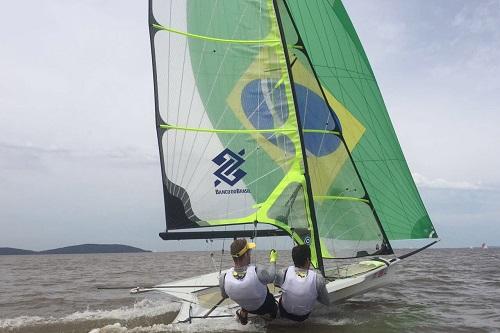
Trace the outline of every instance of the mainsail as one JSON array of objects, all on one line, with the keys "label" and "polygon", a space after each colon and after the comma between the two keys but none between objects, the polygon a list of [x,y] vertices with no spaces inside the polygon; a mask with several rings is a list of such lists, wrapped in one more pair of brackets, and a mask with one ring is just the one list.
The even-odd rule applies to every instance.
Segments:
[{"label": "mainsail", "polygon": [[408,169],[371,69],[357,36],[340,1],[230,0],[211,1],[197,0],[150,0],[150,27],[155,89],[156,115],[166,213],[166,232],[161,234],[166,240],[176,237],[172,230],[252,224],[268,224],[291,236],[295,242],[311,244],[314,266],[322,268],[322,258],[344,258],[393,253],[388,240],[437,237]]}]

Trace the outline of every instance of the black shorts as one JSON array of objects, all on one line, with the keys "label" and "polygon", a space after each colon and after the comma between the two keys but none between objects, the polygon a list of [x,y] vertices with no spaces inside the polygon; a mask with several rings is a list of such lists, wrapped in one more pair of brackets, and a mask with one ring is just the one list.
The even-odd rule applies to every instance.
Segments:
[{"label": "black shorts", "polygon": [[265,300],[263,304],[258,309],[251,311],[246,310],[250,313],[259,315],[263,315],[268,314],[275,315],[277,312],[277,306],[276,301],[274,297],[269,291],[267,288],[267,295]]},{"label": "black shorts", "polygon": [[282,318],[286,318],[294,321],[301,322],[305,320],[309,317],[310,313],[309,313],[305,315],[299,315],[291,314],[286,311],[282,305],[281,299],[280,297],[279,303],[279,307],[280,315]]}]

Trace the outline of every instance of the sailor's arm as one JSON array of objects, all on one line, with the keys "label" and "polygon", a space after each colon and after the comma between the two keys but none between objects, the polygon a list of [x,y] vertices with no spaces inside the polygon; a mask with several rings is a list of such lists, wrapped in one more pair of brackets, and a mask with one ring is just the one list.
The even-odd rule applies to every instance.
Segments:
[{"label": "sailor's arm", "polygon": [[256,266],[256,270],[257,276],[260,282],[267,285],[267,284],[272,283],[274,282],[276,273],[276,264],[275,262],[270,264],[270,266],[266,267],[259,265]]},{"label": "sailor's arm", "polygon": [[226,273],[219,275],[219,285],[221,293],[221,295],[223,298],[227,298],[229,297],[226,292],[224,287],[225,277]]},{"label": "sailor's arm", "polygon": [[325,305],[329,305],[330,303],[328,292],[326,288],[326,283],[324,278],[320,273],[316,274],[316,287],[318,295],[318,296],[317,300],[321,303]]},{"label": "sailor's arm", "polygon": [[285,279],[285,275],[287,270],[287,268],[280,270],[276,272],[276,275],[274,283],[276,286],[281,287],[283,284]]},{"label": "sailor's arm", "polygon": [[270,254],[270,265],[267,269],[263,267],[259,266],[256,266],[256,270],[257,276],[260,282],[266,285],[275,281],[276,271],[276,263],[278,256],[277,251],[271,249]]}]

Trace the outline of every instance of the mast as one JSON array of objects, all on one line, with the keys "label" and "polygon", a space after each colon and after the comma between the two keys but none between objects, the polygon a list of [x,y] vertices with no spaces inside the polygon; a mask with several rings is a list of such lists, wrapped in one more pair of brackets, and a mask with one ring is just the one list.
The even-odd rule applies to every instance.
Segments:
[{"label": "mast", "polygon": [[278,7],[277,0],[272,0],[274,9],[275,10],[280,36],[285,57],[288,75],[292,88],[292,92],[294,104],[296,120],[297,122],[304,167],[304,175],[308,199],[308,203],[311,219],[311,223],[313,230],[313,232],[318,268],[321,272],[323,276],[325,276],[325,272],[318,229],[311,183],[308,169],[307,158],[302,131],[302,129],[294,86],[294,84],[286,42],[284,35],[284,31]]},{"label": "mast", "polygon": [[[355,163],[354,162],[352,155],[348,147],[344,137],[342,131],[339,131],[339,134],[336,134],[341,140],[344,145],[345,145],[349,158],[352,162],[353,167],[365,193],[365,198],[373,213],[380,230],[384,239],[384,243],[386,244],[388,253],[381,253],[384,254],[390,254],[394,253],[386,233],[384,229],[378,216],[372,201],[367,190],[363,180]],[[286,0],[282,0],[292,24],[294,28],[298,38],[298,44],[302,47],[302,51],[306,58],[309,63],[312,72],[317,82],[323,98],[333,119],[335,119],[334,114],[324,92],[323,87],[320,82],[319,78],[313,65],[306,48],[305,47],[302,38],[291,13]],[[288,60],[288,53],[287,58]]]}]

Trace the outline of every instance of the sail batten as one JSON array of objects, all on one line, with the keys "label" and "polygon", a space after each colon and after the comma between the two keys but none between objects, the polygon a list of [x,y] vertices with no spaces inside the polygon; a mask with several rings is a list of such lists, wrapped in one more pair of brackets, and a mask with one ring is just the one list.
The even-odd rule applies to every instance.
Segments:
[{"label": "sail batten", "polygon": [[225,43],[238,44],[268,44],[275,45],[280,43],[280,39],[274,39],[252,40],[248,40],[228,39],[220,38],[212,36],[193,34],[188,32],[182,31],[176,29],[170,28],[157,24],[152,24],[153,27],[159,30],[163,30],[181,35],[188,37],[215,42]]},{"label": "sail batten", "polygon": [[[187,131],[194,131],[212,133],[226,133],[237,134],[260,133],[293,133],[297,131],[296,129],[285,128],[263,129],[226,129],[204,128],[199,128],[185,127],[165,124],[161,124],[158,128],[167,129],[171,129]],[[332,134],[339,135],[340,133],[335,131],[315,129],[303,129],[302,132],[307,133],[315,133]]]}]

